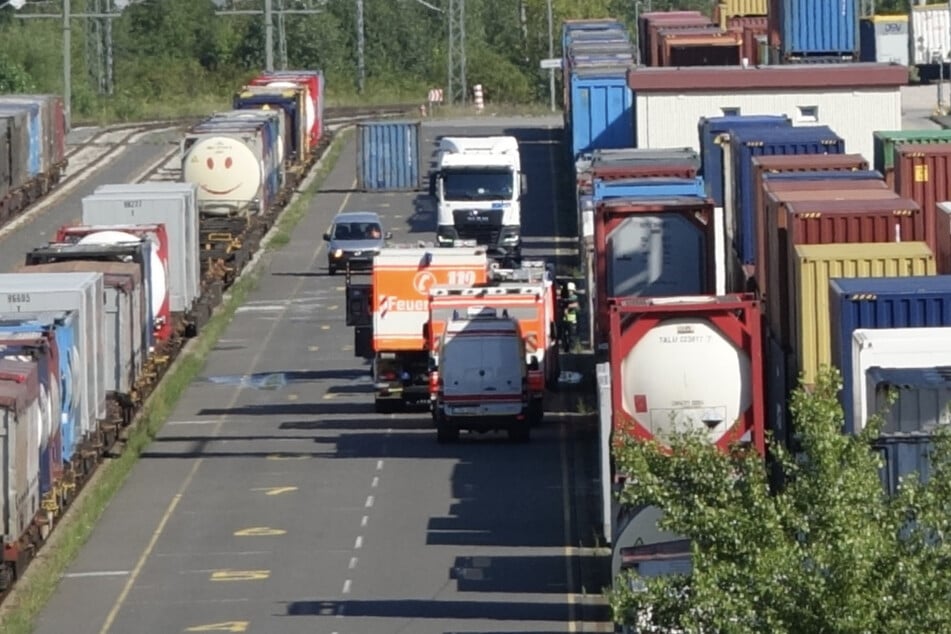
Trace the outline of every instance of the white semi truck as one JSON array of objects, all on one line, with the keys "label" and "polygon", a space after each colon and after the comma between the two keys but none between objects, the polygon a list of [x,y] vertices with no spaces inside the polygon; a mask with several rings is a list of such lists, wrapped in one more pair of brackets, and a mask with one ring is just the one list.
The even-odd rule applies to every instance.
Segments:
[{"label": "white semi truck", "polygon": [[437,244],[442,247],[463,246],[484,246],[491,257],[505,261],[519,262],[521,246],[521,200],[527,190],[527,181],[521,169],[518,141],[513,136],[448,136],[440,138],[435,169],[430,176],[429,194],[435,199],[437,214]]}]

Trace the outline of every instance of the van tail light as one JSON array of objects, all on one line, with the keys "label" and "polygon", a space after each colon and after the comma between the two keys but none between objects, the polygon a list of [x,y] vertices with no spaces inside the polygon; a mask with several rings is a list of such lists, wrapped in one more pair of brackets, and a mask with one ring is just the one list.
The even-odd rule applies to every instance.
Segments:
[{"label": "van tail light", "polygon": [[396,374],[393,372],[385,372],[380,374],[380,379],[383,380],[388,381],[392,381],[396,379]]},{"label": "van tail light", "polygon": [[442,382],[437,371],[434,371],[429,374],[428,387],[429,391],[431,395],[435,395],[441,389]]}]

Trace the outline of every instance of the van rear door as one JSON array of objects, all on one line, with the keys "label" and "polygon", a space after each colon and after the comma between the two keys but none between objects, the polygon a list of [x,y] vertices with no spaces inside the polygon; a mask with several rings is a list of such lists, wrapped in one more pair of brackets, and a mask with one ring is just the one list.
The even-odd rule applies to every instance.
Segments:
[{"label": "van rear door", "polygon": [[483,367],[486,371],[482,377],[482,392],[488,395],[520,395],[522,387],[522,374],[521,370],[524,360],[520,358],[520,349],[517,336],[514,332],[512,336],[489,336],[481,339],[483,359]]}]

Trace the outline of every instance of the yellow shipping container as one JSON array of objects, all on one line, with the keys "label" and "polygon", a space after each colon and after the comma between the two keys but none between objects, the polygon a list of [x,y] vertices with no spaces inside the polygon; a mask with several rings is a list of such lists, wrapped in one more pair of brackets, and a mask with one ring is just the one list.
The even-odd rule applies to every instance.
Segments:
[{"label": "yellow shipping container", "polygon": [[768,13],[768,0],[722,0],[718,4],[717,8],[720,16],[727,18],[735,16],[766,16]]},{"label": "yellow shipping container", "polygon": [[882,277],[902,277],[937,274],[934,254],[925,242],[901,242],[897,243],[871,243],[804,245],[795,245],[794,265],[794,283],[791,287],[790,307],[795,348],[792,352],[797,361],[798,370],[804,373],[804,382],[809,385],[815,384],[819,366],[831,364],[830,316],[829,305],[830,290],[829,283],[832,278]]}]

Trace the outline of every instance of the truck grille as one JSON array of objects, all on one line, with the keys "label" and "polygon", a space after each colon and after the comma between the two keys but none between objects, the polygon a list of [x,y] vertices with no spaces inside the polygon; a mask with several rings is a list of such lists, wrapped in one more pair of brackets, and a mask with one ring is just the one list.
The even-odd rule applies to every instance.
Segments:
[{"label": "truck grille", "polygon": [[502,210],[455,210],[454,215],[454,223],[459,239],[474,240],[480,245],[494,245],[498,243],[502,225]]}]

